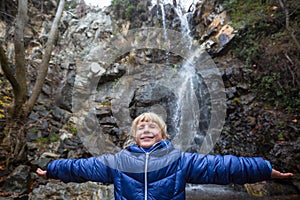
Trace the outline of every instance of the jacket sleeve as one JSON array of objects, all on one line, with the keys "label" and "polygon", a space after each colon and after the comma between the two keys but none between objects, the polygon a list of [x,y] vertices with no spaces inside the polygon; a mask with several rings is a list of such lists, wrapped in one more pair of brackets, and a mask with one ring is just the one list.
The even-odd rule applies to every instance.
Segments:
[{"label": "jacket sleeve", "polygon": [[222,156],[204,155],[192,153],[184,153],[183,158],[183,168],[185,171],[188,183],[219,184],[227,184],[234,183],[239,184],[252,183],[270,179],[271,175],[272,168],[270,167],[269,162],[259,157],[248,158],[244,157],[238,157],[230,155]]},{"label": "jacket sleeve", "polygon": [[91,181],[107,183],[112,183],[113,181],[114,171],[112,166],[115,164],[115,159],[114,155],[103,155],[98,157],[93,157],[85,159],[69,159],[55,160],[49,163],[47,167],[47,178],[59,179],[65,183],[70,182],[76,182],[80,183],[82,182]]}]

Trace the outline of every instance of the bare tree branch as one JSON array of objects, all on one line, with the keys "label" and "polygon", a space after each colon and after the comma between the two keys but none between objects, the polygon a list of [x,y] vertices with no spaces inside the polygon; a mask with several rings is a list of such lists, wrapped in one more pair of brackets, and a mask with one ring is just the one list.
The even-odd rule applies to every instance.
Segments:
[{"label": "bare tree branch", "polygon": [[46,45],[45,52],[43,56],[42,62],[39,70],[38,73],[37,79],[33,88],[31,97],[28,101],[29,110],[31,110],[33,107],[39,96],[41,91],[48,71],[49,63],[51,56],[55,39],[56,37],[59,24],[62,13],[64,8],[65,0],[60,0],[60,2],[54,19],[48,38]]},{"label": "bare tree branch", "polygon": [[290,27],[289,22],[289,11],[286,6],[284,2],[282,0],[278,0],[279,3],[282,9],[284,10],[285,14],[286,28],[292,38],[296,45],[299,51],[300,51],[300,44],[296,37],[294,33],[294,30]]},{"label": "bare tree branch", "polygon": [[[287,65],[288,68],[292,76],[292,81],[293,85],[297,85],[295,83],[295,75],[293,71],[289,65]],[[285,56],[291,64],[293,67],[294,65],[294,64],[290,57],[289,57],[287,53],[284,54]]]},{"label": "bare tree branch", "polygon": [[16,94],[15,98],[15,102],[23,103],[26,101],[27,93],[27,82],[26,78],[27,76],[27,72],[25,62],[25,57],[24,36],[24,32],[27,16],[27,0],[19,0],[18,3],[18,12],[16,21],[14,37],[15,53],[16,78],[17,81],[20,88],[20,90]]},{"label": "bare tree branch", "polygon": [[12,86],[13,87],[14,95],[16,95],[15,92],[18,93],[20,89],[20,87],[15,77],[13,72],[9,66],[8,58],[7,57],[3,48],[1,44],[0,45],[0,63],[3,70],[4,74]]}]

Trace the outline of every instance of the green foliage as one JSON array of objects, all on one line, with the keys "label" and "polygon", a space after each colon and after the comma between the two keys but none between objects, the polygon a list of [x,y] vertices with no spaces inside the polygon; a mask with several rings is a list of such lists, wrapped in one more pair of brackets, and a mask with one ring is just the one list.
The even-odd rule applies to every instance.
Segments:
[{"label": "green foliage", "polygon": [[[150,16],[148,8],[151,4],[151,0],[113,0],[111,3],[111,11],[112,15],[111,16],[116,20],[116,24],[115,29],[121,28],[121,31],[125,31],[123,30],[124,24],[128,24],[130,29],[139,28],[141,27],[144,21],[148,20],[149,15]],[[119,30],[116,31],[119,32]]]},{"label": "green foliage", "polygon": [[280,133],[277,135],[278,139],[283,139],[284,137],[285,136],[281,133]]},{"label": "green foliage", "polygon": [[116,17],[124,19],[131,19],[132,16],[134,16],[136,7],[137,1],[131,0],[113,0],[111,4],[112,5],[112,9]]},{"label": "green foliage", "polygon": [[39,130],[37,126],[33,126],[35,127],[32,127],[32,131],[35,133],[38,133]]},{"label": "green foliage", "polygon": [[[277,73],[271,73],[271,75],[269,76],[263,76],[260,81],[261,87],[262,87],[269,90],[270,89],[272,88],[272,84],[273,86],[276,80],[277,81],[280,75]],[[279,94],[279,92],[275,92],[278,94]]]},{"label": "green foliage", "polygon": [[288,90],[280,84],[280,80],[284,78],[281,74],[272,72],[270,75],[265,75],[256,77],[254,80],[252,87],[252,91],[256,93],[259,99],[265,102],[269,102],[272,106],[280,107],[284,107],[290,112],[294,112],[299,111],[300,105],[300,93],[297,89],[292,87]]},{"label": "green foliage", "polygon": [[147,5],[144,1],[140,0],[113,0],[111,3],[113,12],[115,16],[119,19],[122,19],[132,21],[139,18],[143,13],[147,11]]},{"label": "green foliage", "polygon": [[76,135],[78,131],[77,130],[77,129],[74,124],[70,123],[68,123],[64,125],[63,128],[69,132],[74,135]]},{"label": "green foliage", "polygon": [[55,142],[59,141],[60,138],[59,137],[57,134],[51,134],[50,137],[50,142]]},{"label": "green foliage", "polygon": [[126,19],[128,20],[132,20],[133,19],[135,15],[136,7],[134,5],[130,5],[126,8],[125,15]]},{"label": "green foliage", "polygon": [[47,145],[48,143],[48,138],[40,137],[41,138],[37,138],[36,142],[41,146],[43,147]]},{"label": "green foliage", "polygon": [[240,58],[244,60],[249,64],[254,63],[258,59],[260,42],[262,40],[268,35],[275,31],[277,28],[276,24],[273,23],[275,18],[280,14],[274,10],[270,9],[274,1],[268,1],[268,3],[262,3],[265,1],[257,1],[247,0],[243,1],[237,0],[231,0],[229,1],[225,1],[223,5],[229,14],[232,21],[231,24],[238,31],[235,42],[234,49],[235,54]]},{"label": "green foliage", "polygon": [[77,5],[77,1],[76,0],[72,0],[70,1],[66,1],[65,4],[65,10],[68,10],[75,9]]},{"label": "green foliage", "polygon": [[297,67],[300,63],[299,58],[299,50],[295,44],[295,42],[291,36],[291,32],[295,33],[299,42],[300,25],[299,27],[300,9],[300,1],[285,1],[285,7],[289,12],[289,25],[290,29],[286,29],[286,14],[279,4],[277,0],[260,1],[256,0],[228,0],[223,3],[224,8],[228,13],[231,19],[231,25],[238,31],[232,45],[232,51],[235,55],[246,63],[249,69],[253,70],[252,76],[251,90],[256,93],[258,99],[272,106],[283,108],[290,112],[295,112],[299,111],[300,105],[300,94],[299,89],[300,83],[300,79]]},{"label": "green foliage", "polygon": [[235,26],[235,28],[243,28],[246,26],[255,26],[258,22],[267,20],[269,15],[270,14],[266,11],[268,10],[267,8],[271,5],[268,5],[272,2],[270,0],[268,4],[265,3],[261,3],[264,1],[250,0],[242,0],[244,1],[238,0],[232,0],[228,1],[225,1],[223,5],[233,21]]}]

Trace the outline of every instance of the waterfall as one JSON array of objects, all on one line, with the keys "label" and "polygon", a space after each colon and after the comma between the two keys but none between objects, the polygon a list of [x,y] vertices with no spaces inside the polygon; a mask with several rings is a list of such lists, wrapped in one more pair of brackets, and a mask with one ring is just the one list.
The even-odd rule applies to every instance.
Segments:
[{"label": "waterfall", "polygon": [[190,148],[195,136],[199,129],[199,104],[197,96],[195,92],[197,85],[199,81],[197,76],[195,76],[196,73],[194,68],[189,62],[185,62],[180,70],[178,79],[183,81],[177,85],[177,91],[178,100],[176,108],[175,116],[176,115],[175,119],[179,121],[179,127],[176,127],[176,131],[175,136],[172,141],[173,141],[175,147],[183,150],[187,150]]},{"label": "waterfall", "polygon": [[191,32],[188,21],[188,14],[190,13],[187,13],[183,14],[182,11],[182,7],[180,3],[175,7],[176,14],[178,15],[178,16],[180,20],[181,24],[181,31],[184,35],[184,36],[188,38],[188,45],[190,49],[192,44],[193,40],[193,37],[191,36]]},{"label": "waterfall", "polygon": [[[164,33],[164,38],[166,42],[168,40],[167,36],[166,25],[166,18],[165,14],[164,5],[162,4],[160,4],[160,6],[162,14],[162,21]],[[168,46],[165,47],[166,60],[166,64],[169,64],[169,53]]]},{"label": "waterfall", "polygon": [[[193,39],[189,25],[188,18],[189,13],[183,13],[184,6],[183,6],[181,1],[177,1],[177,5],[174,8],[175,12],[180,20],[180,31],[184,38],[185,43],[183,44],[190,52],[183,62],[178,74],[174,79],[178,81],[170,81],[167,86],[173,90],[177,97],[177,101],[175,106],[173,116],[169,117],[172,119],[172,125],[175,124],[173,131],[176,133],[172,133],[173,138],[171,138],[174,147],[183,151],[189,151],[203,153],[209,153],[212,149],[219,135],[221,128],[218,124],[218,120],[216,116],[225,114],[214,108],[221,104],[217,102],[223,97],[217,97],[214,90],[218,90],[220,88],[212,86],[216,80],[211,79],[218,72],[211,69],[212,63],[208,64],[206,58],[199,58],[199,50],[196,46],[197,50],[193,49]],[[228,187],[211,185],[210,187],[205,187],[201,185],[191,185],[186,186],[188,190],[192,188],[215,194],[216,193],[223,195],[229,193]],[[162,12],[163,25],[163,29],[166,29],[164,6],[160,4]],[[174,4],[166,0],[162,2]],[[204,83],[210,82],[210,86]],[[208,76],[210,80],[211,81],[207,81]]]},{"label": "waterfall", "polygon": [[[188,150],[197,151],[199,152],[207,129],[208,129],[210,116],[208,107],[207,98],[205,100],[205,89],[207,94],[208,93],[203,82],[199,76],[195,67],[189,60],[189,58],[184,58],[186,59],[182,64],[182,66],[177,75],[176,80],[182,80],[179,82],[166,83],[168,88],[172,88],[177,97],[177,100],[172,116],[168,116],[171,118],[171,124],[173,133],[170,133],[172,141],[175,147],[184,151]],[[181,39],[185,42],[182,43],[186,48],[191,50],[193,39],[187,18],[189,13],[183,14],[184,5],[178,0],[176,6],[173,7],[177,16],[180,21],[180,31],[184,37]],[[168,40],[166,30],[166,20],[164,4],[168,3],[172,5],[174,1],[164,0],[156,7],[161,9],[164,38],[166,42]],[[169,52],[166,50],[166,64],[169,64],[168,61]],[[195,143],[195,138],[199,139],[196,145]]]}]

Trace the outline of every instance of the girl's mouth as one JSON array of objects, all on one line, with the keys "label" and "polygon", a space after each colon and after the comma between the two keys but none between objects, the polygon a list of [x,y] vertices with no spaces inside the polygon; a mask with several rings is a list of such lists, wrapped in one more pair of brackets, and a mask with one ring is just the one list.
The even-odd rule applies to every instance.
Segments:
[{"label": "girl's mouth", "polygon": [[143,139],[141,140],[146,139],[153,139],[155,137],[153,136],[143,136],[139,139]]}]

